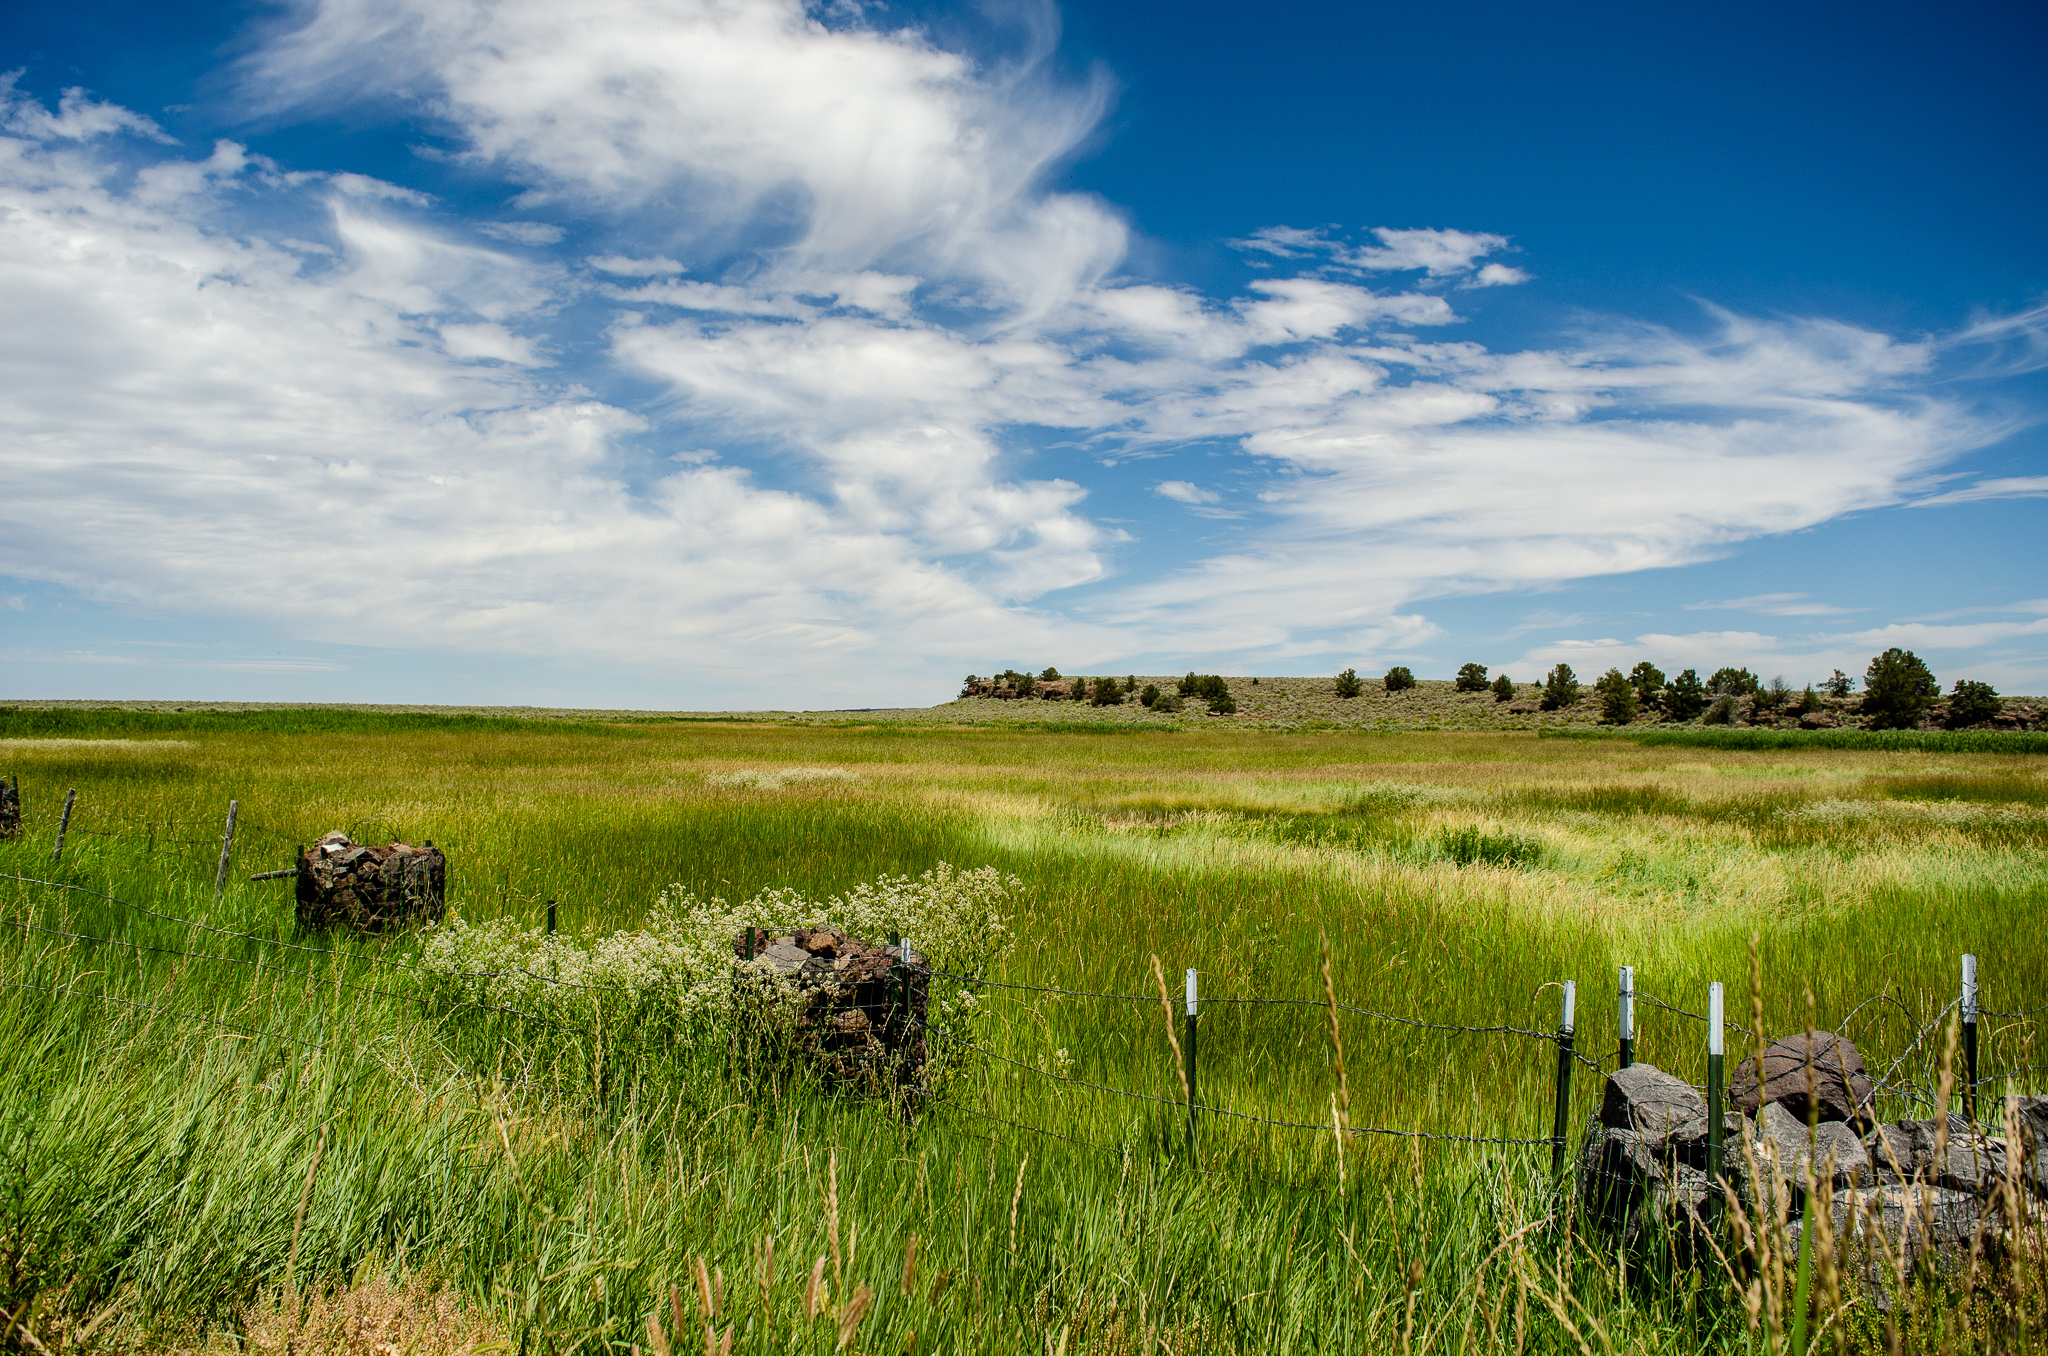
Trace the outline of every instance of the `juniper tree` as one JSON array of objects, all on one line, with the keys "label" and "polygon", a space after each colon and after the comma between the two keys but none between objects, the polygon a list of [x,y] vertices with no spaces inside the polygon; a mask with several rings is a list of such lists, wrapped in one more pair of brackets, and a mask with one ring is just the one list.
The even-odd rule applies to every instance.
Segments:
[{"label": "juniper tree", "polygon": [[1689,722],[1699,717],[1705,708],[1705,692],[1695,669],[1687,668],[1679,673],[1664,691],[1663,700],[1665,709],[1672,720]]},{"label": "juniper tree", "polygon": [[1984,723],[2001,713],[2003,704],[1993,685],[1979,681],[1957,680],[1948,703],[1947,724],[1953,729]]},{"label": "juniper tree", "polygon": [[1894,647],[1873,658],[1866,673],[1862,712],[1876,729],[1916,728],[1928,706],[1940,695],[1938,680],[1913,652]]},{"label": "juniper tree", "polygon": [[1574,704],[1580,696],[1580,685],[1574,672],[1568,664],[1560,663],[1551,670],[1545,680],[1541,702],[1541,708],[1546,711],[1558,710]]},{"label": "juniper tree", "polygon": [[1638,703],[1636,686],[1617,668],[1611,668],[1595,683],[1595,691],[1600,699],[1603,723],[1625,725],[1634,719]]}]

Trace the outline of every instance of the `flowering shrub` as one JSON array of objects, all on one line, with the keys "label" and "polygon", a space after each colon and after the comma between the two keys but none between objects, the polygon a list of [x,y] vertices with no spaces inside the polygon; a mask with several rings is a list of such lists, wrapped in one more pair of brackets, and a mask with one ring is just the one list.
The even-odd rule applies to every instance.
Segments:
[{"label": "flowering shrub", "polygon": [[[918,877],[886,875],[824,900],[809,900],[793,889],[765,890],[740,905],[697,895],[678,884],[664,891],[641,928],[617,931],[586,942],[501,918],[474,925],[455,918],[426,937],[421,958],[432,996],[456,1006],[509,1010],[571,1034],[604,1034],[607,1040],[659,1036],[690,1047],[722,1040],[735,1015],[747,966],[735,960],[735,944],[749,925],[775,935],[825,925],[871,941],[898,932],[931,967],[978,978],[1015,942],[1007,914],[1023,884],[988,867],[965,871],[942,862]],[[970,1016],[977,1003],[968,984],[934,980],[929,990],[930,1020],[936,1025]],[[778,991],[767,963],[756,961],[749,1000],[796,1002],[800,994]]]}]

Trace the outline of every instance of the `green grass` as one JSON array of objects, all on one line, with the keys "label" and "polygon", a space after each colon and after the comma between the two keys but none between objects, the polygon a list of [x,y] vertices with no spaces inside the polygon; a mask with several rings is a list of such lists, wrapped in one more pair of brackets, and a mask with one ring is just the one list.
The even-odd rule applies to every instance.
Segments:
[{"label": "green grass", "polygon": [[[254,937],[210,934],[77,893],[0,881],[0,927],[0,996],[0,1306],[126,1315],[100,1329],[170,1342],[240,1325],[249,1306],[284,1284],[300,1190],[318,1153],[294,1274],[340,1285],[367,1269],[431,1276],[526,1351],[640,1344],[655,1295],[702,1256],[726,1274],[740,1350],[829,1350],[837,1329],[799,1313],[811,1261],[833,1251],[823,1193],[837,1161],[841,1300],[860,1282],[881,1296],[852,1346],[874,1350],[1047,1351],[1138,1351],[1150,1326],[1175,1350],[1420,1350],[1581,1350],[1550,1304],[1619,1351],[1746,1350],[1742,1314],[1723,1297],[1627,1279],[1601,1247],[1550,1227],[1506,1237],[1553,1212],[1547,1151],[1366,1138],[1338,1169],[1330,1134],[1210,1117],[1191,1172],[1175,1107],[1100,1095],[992,1060],[941,1089],[951,1103],[908,1124],[885,1109],[734,1077],[730,1051],[654,1048],[630,1030],[544,1040],[516,1020],[435,1009],[402,971],[411,941],[331,943],[292,932],[288,884],[245,881],[330,827],[443,844],[457,912],[538,922],[552,898],[565,929],[590,937],[635,924],[668,884],[735,899],[784,885],[815,897],[943,861],[1015,872],[1029,887],[1003,980],[1137,995],[1195,965],[1207,996],[1320,999],[1323,937],[1341,1002],[1451,1023],[1550,1030],[1561,978],[1578,980],[1581,1049],[1605,1054],[1620,962],[1654,995],[1698,1011],[1716,978],[1744,1023],[1751,933],[1761,936],[1767,1029],[1834,1023],[1876,993],[1849,1029],[1873,1065],[1929,1078],[1929,1045],[1906,1046],[1953,992],[1960,952],[1980,954],[1987,1007],[2030,1007],[2048,996],[2042,757],[1888,747],[1725,749],[1478,733],[1286,733],[1194,727],[1160,741],[1051,729],[586,722],[362,715],[311,730],[264,712],[147,726],[132,712],[63,712],[60,724],[3,727],[0,772],[20,776],[31,834],[0,849],[0,872],[57,879]],[[1548,1133],[1552,1048],[1517,1034],[1422,1031],[1351,1015],[1341,1025],[1355,1125],[1527,1138]],[[998,991],[974,1028],[988,1047],[1025,1064],[1171,1101],[1180,1093],[1160,1005]],[[1204,1101],[1256,1115],[1327,1125],[1337,1079],[1323,1010],[1210,1004],[1201,1034]],[[1705,1045],[1695,1022],[1645,1011],[1637,1057],[1700,1079]],[[758,790],[716,788],[713,774],[788,767],[844,768],[858,778]],[[1985,1068],[2032,1063],[2036,1024],[1987,1026]],[[218,826],[230,796],[242,805],[236,880],[213,897]],[[80,796],[63,863],[50,867],[51,833],[67,786]],[[783,1263],[763,1309],[752,1260],[769,1234]],[[901,1294],[903,1249],[920,1236],[917,1284]],[[1598,1078],[1580,1073],[1575,1106],[1598,1098]]]},{"label": "green grass", "polygon": [[1771,729],[1691,727],[1651,727],[1643,728],[1545,728],[1542,737],[1561,739],[1626,739],[1648,747],[1686,747],[1731,750],[1780,750],[1807,749],[2026,754],[2048,753],[2048,732],[1961,730],[1879,730],[1845,729],[1807,731]]}]

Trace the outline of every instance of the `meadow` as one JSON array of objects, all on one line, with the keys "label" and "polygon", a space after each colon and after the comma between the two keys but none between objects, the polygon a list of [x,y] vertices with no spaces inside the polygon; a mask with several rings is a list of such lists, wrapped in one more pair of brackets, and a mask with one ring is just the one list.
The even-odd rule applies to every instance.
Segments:
[{"label": "meadow", "polygon": [[[1913,748],[1695,747],[1502,731],[1350,732],[1075,723],[971,725],[409,715],[0,711],[0,774],[20,779],[29,832],[1,853],[0,959],[0,1343],[71,1349],[706,1351],[1753,1351],[1771,1343],[1722,1284],[1644,1273],[1575,1227],[1540,1142],[1550,1131],[1560,980],[1576,980],[1579,1052],[1612,1069],[1616,965],[1671,1008],[1700,1012],[1713,979],[1749,1027],[1753,938],[1765,1033],[1839,1026],[1887,1078],[1886,1115],[1925,1114],[1962,952],[1980,955],[1985,1007],[2014,1011],[2048,1002],[2048,755]],[[986,866],[1019,882],[986,978],[1006,983],[951,1020],[972,1040],[915,1109],[767,1079],[734,1044],[590,1023],[564,1038],[517,1015],[451,1010],[421,984],[419,943],[299,935],[286,882],[249,882],[331,828],[443,846],[452,914],[540,929],[551,901],[564,937],[586,944],[645,923],[664,892],[739,903],[776,889],[821,902],[882,877]],[[2018,1290],[2000,1300],[1936,1292],[1911,1313],[1906,1350],[2038,1344]],[[1201,1117],[1193,1162],[1154,958],[1177,998],[1183,968],[1201,972]],[[1700,1081],[1705,1037],[1693,1017],[1645,1005],[1636,1057]],[[2042,1091],[2035,1018],[1988,1022],[1981,1065]],[[219,826],[230,797],[240,802],[235,871],[215,895]],[[1896,1337],[1864,1306],[1829,1331],[1877,1350]],[[1600,1071],[1575,1065],[1574,1123],[1599,1099]],[[65,789],[79,796],[61,861],[50,857]],[[1330,1132],[1338,1100],[1354,1127],[1471,1139]]]}]

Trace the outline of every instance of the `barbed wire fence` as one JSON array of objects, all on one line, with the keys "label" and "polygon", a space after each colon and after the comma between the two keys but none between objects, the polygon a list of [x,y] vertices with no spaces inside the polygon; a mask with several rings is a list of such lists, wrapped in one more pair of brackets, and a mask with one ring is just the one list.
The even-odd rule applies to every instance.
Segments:
[{"label": "barbed wire fence", "polygon": [[[1561,1025],[1552,1030],[1502,1023],[1451,1023],[1326,999],[1260,996],[1197,999],[1195,972],[1189,970],[1184,1032],[1186,1065],[1181,1098],[1163,1096],[1055,1073],[913,1013],[918,1034],[1068,1089],[1170,1109],[1185,1117],[1191,1167],[1201,1120],[1215,1118],[1296,1133],[1335,1135],[1340,1142],[1373,1137],[1500,1147],[1551,1147],[1555,1170],[1567,1154],[1574,1073],[1582,1070],[1601,1075],[1632,1062],[1635,1002],[1706,1027],[1711,1018],[1634,988],[1632,969],[1623,967],[1621,992],[1624,1013],[1616,1053],[1592,1059],[1577,1049],[1573,981],[1563,981]],[[1526,1137],[1462,1134],[1408,1127],[1352,1124],[1333,1099],[1331,1121],[1302,1121],[1223,1106],[1201,1097],[1197,1061],[1198,1003],[1229,1009],[1309,1009],[1450,1036],[1506,1036],[1556,1051],[1556,1093],[1551,1133]],[[0,880],[85,895],[189,931],[328,958],[330,965],[364,964],[442,985],[431,993],[372,985],[252,959],[59,929],[20,919],[0,918],[0,926],[83,945],[170,957],[180,964],[235,965],[273,975],[292,975],[370,997],[407,1002],[447,999],[446,983],[517,979],[584,993],[635,993],[633,986],[584,984],[524,968],[487,970],[432,969],[380,952],[338,950],[183,917],[70,882],[0,871]],[[2048,1068],[2028,1061],[1986,1074],[1976,1064],[1978,1019],[1987,1017],[2029,1025],[2048,1011],[2048,1004],[2011,1010],[1985,1008],[1977,1002],[1976,957],[1965,957],[1963,988],[1924,1022],[1891,992],[1869,996],[1846,1012],[1836,1027],[1846,1035],[1867,1008],[1894,1009],[1914,1030],[1882,1073],[1868,1074],[1874,1090],[1907,1106],[1936,1108],[1937,1056],[1929,1040],[1960,1008],[1965,1064],[1961,1084],[1967,1113],[1974,1118],[1977,1089]],[[222,878],[237,837],[295,844],[295,838],[229,813],[221,834],[194,838],[195,820],[145,820],[89,811],[102,827],[74,820],[75,792],[57,832],[53,864],[61,858],[65,831],[133,840],[139,829],[150,852],[177,847],[220,848]],[[104,992],[7,980],[0,988],[91,1000],[215,1026],[245,1038],[271,1038],[317,1050],[325,1047],[298,1037]],[[1165,993],[1137,994],[1018,983],[904,962],[904,970],[971,988],[1146,1005],[1167,1004],[1171,1032],[1170,1001]],[[507,1005],[472,998],[455,1005],[645,1055],[673,1051],[673,1042],[650,1042],[623,1032],[604,1033]],[[1010,1128],[1111,1153],[1129,1153],[1131,1145],[1111,1145],[996,1114],[925,1087],[914,1092],[916,1102],[960,1112]],[[704,991],[731,990],[731,977],[718,977],[689,986]],[[1917,1058],[1923,1077],[1902,1082],[1900,1076]],[[1755,1041],[1751,1028],[1724,1018],[1722,1024]],[[351,838],[366,824],[389,820],[369,816],[350,827]]]}]

